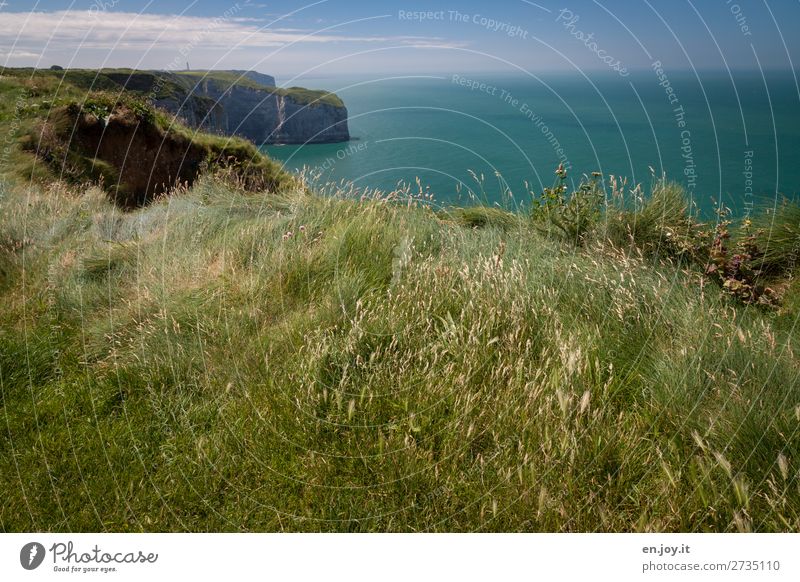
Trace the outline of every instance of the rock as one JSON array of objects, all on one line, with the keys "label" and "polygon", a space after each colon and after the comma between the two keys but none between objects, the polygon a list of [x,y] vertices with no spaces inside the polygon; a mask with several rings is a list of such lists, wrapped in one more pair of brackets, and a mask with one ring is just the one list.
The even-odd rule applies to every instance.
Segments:
[{"label": "rock", "polygon": [[312,91],[298,87],[279,89],[274,86],[274,78],[254,72],[230,71],[235,77],[249,79],[252,83],[237,82],[199,73],[191,78],[196,81],[187,94],[153,100],[156,105],[182,117],[189,125],[210,131],[247,138],[257,144],[284,144],[329,143],[348,141],[350,137],[347,122],[347,109],[335,95],[322,91]]},{"label": "rock", "polygon": [[143,97],[158,107],[180,117],[191,127],[215,133],[244,137],[258,145],[269,144],[335,143],[349,140],[347,110],[342,101],[333,93],[294,87],[286,89],[276,87],[274,77],[253,71],[141,71],[126,69],[104,69],[88,75],[85,71],[68,71],[65,79],[80,87],[90,90],[114,91],[122,87]]}]

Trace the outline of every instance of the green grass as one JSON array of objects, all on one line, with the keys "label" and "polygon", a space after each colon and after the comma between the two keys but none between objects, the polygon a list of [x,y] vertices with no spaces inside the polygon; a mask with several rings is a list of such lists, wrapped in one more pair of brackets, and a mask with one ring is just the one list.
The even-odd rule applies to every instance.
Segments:
[{"label": "green grass", "polygon": [[291,87],[286,89],[280,88],[276,89],[275,92],[289,97],[298,103],[313,106],[317,104],[326,104],[338,107],[345,107],[344,102],[334,93],[326,91],[308,89],[300,87]]},{"label": "green grass", "polygon": [[266,87],[253,80],[235,73],[224,71],[176,71],[176,75],[181,78],[191,79],[191,84],[186,85],[185,89],[191,89],[196,83],[208,80],[226,87],[237,85],[267,91],[271,93],[286,96],[301,104],[307,105],[326,104],[338,107],[344,107],[344,103],[336,94],[322,90],[314,90],[301,87],[280,88],[276,87]]},{"label": "green grass", "polygon": [[116,69],[74,69],[58,70],[21,68],[19,69],[4,69],[3,75],[14,79],[34,79],[39,82],[50,85],[55,88],[58,84],[69,85],[84,91],[102,91],[119,92],[126,86],[134,93],[149,94],[156,88],[154,96],[160,99],[176,99],[183,101],[198,82],[207,81],[217,84],[224,89],[235,85],[263,91],[288,97],[300,104],[314,106],[320,103],[344,108],[344,103],[335,93],[298,87],[283,88],[267,87],[247,77],[228,71],[152,71],[120,68]]},{"label": "green grass", "polygon": [[[639,249],[648,254],[673,258],[685,255],[693,256],[697,255],[697,248],[703,241],[699,240],[698,221],[696,214],[691,207],[681,186],[665,180],[655,180],[648,197],[640,200],[635,200],[628,204],[624,200],[616,201],[605,215],[600,226],[606,239],[617,247]],[[624,185],[612,184],[612,192],[620,192],[624,190]]]},{"label": "green grass", "polygon": [[[782,293],[779,307],[744,305],[703,274],[709,241],[677,186],[658,180],[641,199],[615,202],[601,214],[583,207],[579,241],[545,227],[548,217],[477,207],[434,212],[420,203],[395,203],[397,194],[356,201],[339,192],[312,196],[298,185],[270,193],[246,193],[235,179],[210,175],[144,208],[124,213],[97,187],[58,182],[14,144],[44,113],[86,95],[69,84],[54,93],[53,80],[0,79],[0,133],[12,147],[0,162],[0,491],[0,531],[797,531],[800,527],[800,381],[798,373],[800,294],[791,242],[799,214],[789,202],[773,215],[753,217],[760,247],[771,266],[763,276]],[[219,138],[176,128],[198,143]],[[626,187],[612,183],[612,199]]]},{"label": "green grass", "polygon": [[796,269],[800,264],[800,205],[784,199],[772,209],[756,216],[751,227],[756,233],[756,241],[759,247],[763,249],[763,255],[759,261],[760,268],[766,273],[772,275],[783,275],[789,270]]},{"label": "green grass", "polygon": [[[0,488],[0,528],[4,530],[224,531],[796,531],[800,526],[798,361],[789,326],[773,325],[774,313],[734,302],[716,287],[645,253],[624,252],[595,238],[578,247],[542,236],[536,227],[489,209],[437,214],[422,207],[292,193],[248,195],[207,177],[190,191],[133,212],[121,213],[98,191],[8,182],[0,198],[0,301]],[[796,322],[797,313],[783,312],[783,322]]]}]

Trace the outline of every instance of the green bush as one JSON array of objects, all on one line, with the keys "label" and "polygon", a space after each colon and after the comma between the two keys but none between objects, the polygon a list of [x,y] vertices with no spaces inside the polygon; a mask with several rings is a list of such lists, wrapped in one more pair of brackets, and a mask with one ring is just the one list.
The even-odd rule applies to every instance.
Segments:
[{"label": "green bush", "polygon": [[601,215],[604,199],[604,193],[598,181],[600,173],[593,173],[591,178],[583,177],[580,181],[578,188],[568,195],[567,173],[561,164],[556,171],[557,179],[553,187],[545,189],[538,198],[534,198],[531,212],[534,224],[540,232],[566,240],[577,245],[584,244],[587,235],[596,225]]}]

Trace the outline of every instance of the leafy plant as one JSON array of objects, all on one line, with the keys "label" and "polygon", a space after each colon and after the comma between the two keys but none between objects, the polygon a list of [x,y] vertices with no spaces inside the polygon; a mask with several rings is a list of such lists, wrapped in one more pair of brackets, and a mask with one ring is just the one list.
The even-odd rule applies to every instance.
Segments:
[{"label": "leafy plant", "polygon": [[543,192],[533,202],[532,215],[534,223],[541,232],[563,238],[577,245],[584,244],[586,236],[601,215],[602,206],[605,197],[602,189],[598,182],[600,172],[593,172],[591,178],[584,176],[581,180],[577,189],[567,196],[567,171],[561,163],[555,172],[557,177],[555,184],[549,188],[544,188]]},{"label": "leafy plant", "polygon": [[713,240],[709,250],[709,261],[705,270],[706,274],[721,284],[723,289],[732,296],[748,304],[755,303],[773,306],[777,301],[775,292],[761,283],[762,273],[759,264],[763,256],[757,241],[764,234],[761,230],[753,231],[751,222],[747,219],[740,225],[741,233],[730,247],[729,243],[731,236],[729,230],[731,223],[727,218],[729,211],[723,208],[720,212],[720,220],[715,227]]}]

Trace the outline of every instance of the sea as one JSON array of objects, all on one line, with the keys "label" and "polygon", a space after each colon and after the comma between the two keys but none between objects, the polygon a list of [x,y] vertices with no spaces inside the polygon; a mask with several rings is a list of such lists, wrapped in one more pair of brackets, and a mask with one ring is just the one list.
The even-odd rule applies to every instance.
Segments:
[{"label": "sea", "polygon": [[607,189],[612,176],[626,179],[629,191],[640,183],[645,194],[655,179],[663,177],[683,184],[691,201],[701,213],[710,217],[721,205],[740,217],[800,194],[800,74],[794,71],[667,71],[652,69],[621,75],[574,73],[462,74],[296,78],[285,85],[333,90],[345,101],[349,115],[350,143],[261,147],[291,171],[305,171],[319,183],[345,183],[356,192],[390,192],[404,187],[444,205],[492,204],[511,209],[523,208],[545,187],[553,186],[560,163],[567,171],[567,180],[575,187],[583,176],[599,171]]}]

